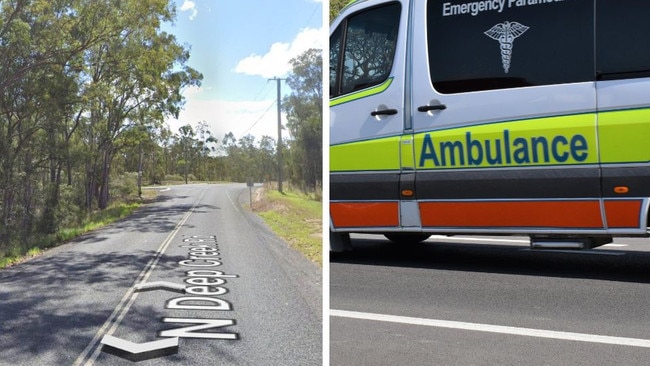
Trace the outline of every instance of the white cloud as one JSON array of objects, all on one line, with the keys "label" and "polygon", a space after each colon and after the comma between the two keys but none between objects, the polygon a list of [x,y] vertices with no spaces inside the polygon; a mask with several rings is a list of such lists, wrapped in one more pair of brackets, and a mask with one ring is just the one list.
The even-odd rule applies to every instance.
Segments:
[{"label": "white cloud", "polygon": [[323,41],[325,33],[324,29],[304,28],[291,43],[282,43],[280,42],[272,44],[268,52],[263,55],[259,55],[253,54],[239,61],[234,72],[250,75],[258,75],[267,78],[283,76],[287,74],[292,70],[289,61],[311,48],[323,48]]},{"label": "white cloud", "polygon": [[196,4],[194,1],[190,0],[184,0],[184,1],[180,8],[181,12],[188,11],[192,10],[191,11],[191,13],[189,17],[190,20],[194,20],[196,17],[198,13],[198,9],[196,8]]},{"label": "white cloud", "polygon": [[[190,87],[184,93],[186,100],[184,108],[179,115],[179,119],[172,119],[166,120],[172,132],[177,133],[180,127],[189,124],[194,127],[201,121],[207,122],[214,137],[221,141],[227,132],[232,132],[237,139],[249,134],[255,136],[257,142],[265,135],[271,136],[275,141],[277,137],[277,109],[273,99],[257,101],[241,101],[209,100],[202,98],[204,88]],[[288,132],[284,129],[283,138],[288,137]],[[286,124],[284,113],[282,124]]]}]

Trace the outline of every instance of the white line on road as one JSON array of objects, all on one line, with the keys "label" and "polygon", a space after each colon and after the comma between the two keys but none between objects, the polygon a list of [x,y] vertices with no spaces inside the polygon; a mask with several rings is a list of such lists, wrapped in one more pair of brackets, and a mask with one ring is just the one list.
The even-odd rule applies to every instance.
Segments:
[{"label": "white line on road", "polygon": [[235,203],[231,197],[228,191],[226,189],[226,195],[235,210],[241,213],[241,212],[238,205],[236,204]]},{"label": "white line on road", "polygon": [[650,348],[650,340],[646,339],[607,336],[581,333],[577,333],[536,329],[463,322],[421,318],[390,315],[350,311],[330,309],[330,316],[366,320],[406,324],[443,328],[474,331],[514,335],[564,340],[617,345]]},{"label": "white line on road", "polygon": [[101,338],[105,335],[112,335],[137,298],[138,294],[135,290],[136,285],[146,283],[151,274],[162,256],[169,245],[201,201],[205,193],[204,189],[198,199],[177,224],[173,230],[161,244],[153,257],[139,274],[134,283],[127,291],[109,317],[98,331],[79,357],[74,362],[73,366],[92,366],[101,351],[101,347],[98,346]]}]

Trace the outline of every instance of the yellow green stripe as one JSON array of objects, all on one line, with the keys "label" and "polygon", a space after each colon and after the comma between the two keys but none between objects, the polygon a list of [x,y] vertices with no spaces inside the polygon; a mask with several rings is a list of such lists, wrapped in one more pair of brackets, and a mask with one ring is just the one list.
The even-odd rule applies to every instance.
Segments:
[{"label": "yellow green stripe", "polygon": [[[330,168],[331,172],[399,170],[401,166],[427,170],[440,169],[482,168],[600,164],[650,163],[650,109],[627,110],[530,119],[471,126],[407,135],[365,140],[330,146]],[[410,151],[414,151],[414,159],[409,158]]]},{"label": "yellow green stripe", "polygon": [[355,171],[371,171],[394,170],[400,169],[400,136],[390,137],[330,146],[330,171],[334,172]]},{"label": "yellow green stripe", "polygon": [[414,152],[414,147],[413,145],[414,139],[412,135],[405,135],[401,137],[400,143],[401,163],[401,168],[411,169],[415,169]]},{"label": "yellow green stripe", "polygon": [[370,96],[382,93],[384,91],[392,84],[393,78],[391,77],[381,84],[373,87],[339,97],[331,99],[329,103],[330,107],[345,103]]},{"label": "yellow green stripe", "polygon": [[598,164],[598,144],[595,125],[596,113],[531,119],[465,127],[417,134],[415,138],[416,165],[420,169],[446,169],[486,167],[542,166],[584,164]]},{"label": "yellow green stripe", "polygon": [[637,110],[632,110],[605,112],[599,113],[599,129],[601,152],[601,163],[619,163],[650,162],[650,109],[639,109]]}]

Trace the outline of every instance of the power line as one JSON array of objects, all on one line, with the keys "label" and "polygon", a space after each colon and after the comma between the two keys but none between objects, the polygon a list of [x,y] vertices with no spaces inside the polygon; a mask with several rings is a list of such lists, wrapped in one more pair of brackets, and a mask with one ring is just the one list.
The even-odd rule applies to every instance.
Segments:
[{"label": "power line", "polygon": [[258,118],[249,128],[245,130],[243,134],[246,135],[257,123],[261,121],[261,120],[264,116],[276,103],[275,99],[269,106]]},{"label": "power line", "polygon": [[266,85],[265,83],[253,99],[253,101],[257,101],[258,99],[267,88],[268,86],[268,82]]},{"label": "power line", "polygon": [[309,18],[308,19],[307,23],[308,25],[311,21],[313,17],[317,10],[321,10],[322,12],[322,6],[320,4],[316,4],[314,7],[314,9],[311,14]]}]

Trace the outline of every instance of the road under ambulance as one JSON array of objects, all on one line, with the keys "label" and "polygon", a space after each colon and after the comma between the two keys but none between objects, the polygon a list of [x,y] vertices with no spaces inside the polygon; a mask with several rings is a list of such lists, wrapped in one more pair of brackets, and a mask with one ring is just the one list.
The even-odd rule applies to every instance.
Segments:
[{"label": "road under ambulance", "polygon": [[432,234],[489,234],[530,236],[533,246],[593,247],[610,242],[614,236],[648,236],[648,211],[650,203],[650,21],[650,2],[631,0],[500,0],[472,1],[434,0],[369,0],[350,3],[330,26],[330,189],[331,249],[340,251],[349,241],[349,233],[380,233],[395,241],[420,241]]}]

